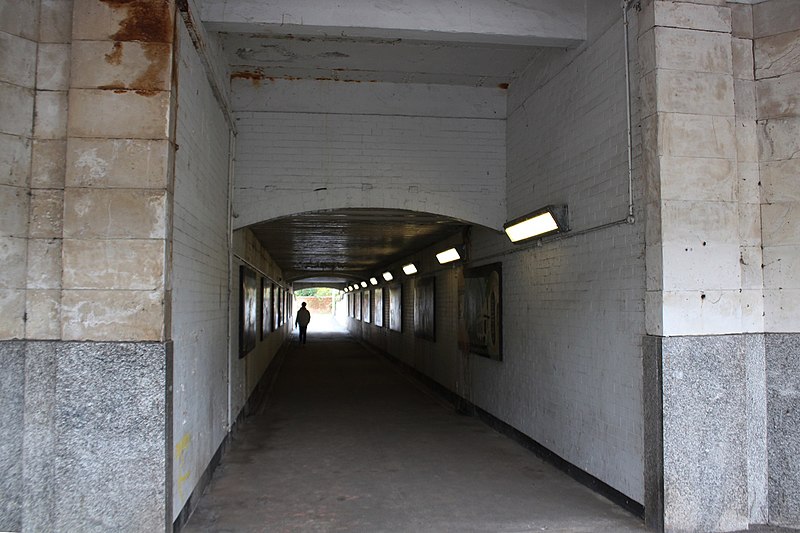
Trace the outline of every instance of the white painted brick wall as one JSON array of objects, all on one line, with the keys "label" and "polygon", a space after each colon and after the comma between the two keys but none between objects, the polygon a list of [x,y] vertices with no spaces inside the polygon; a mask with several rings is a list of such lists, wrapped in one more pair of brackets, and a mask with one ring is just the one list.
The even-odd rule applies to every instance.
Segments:
[{"label": "white painted brick wall", "polygon": [[173,451],[173,519],[177,516],[228,430],[228,363],[227,358],[228,278],[227,201],[228,191],[228,127],[211,90],[199,59],[183,24],[179,24],[180,49],[178,79],[177,151],[175,165],[172,283],[172,339],[174,343],[173,430],[175,447]]},{"label": "white painted brick wall", "polygon": [[[234,208],[237,215],[236,227],[243,227],[264,220],[300,212],[349,207],[372,207],[403,208],[451,216],[499,228],[505,220],[505,121],[495,118],[475,118],[475,109],[464,110],[465,119],[454,116],[452,102],[447,107],[448,116],[396,115],[340,113],[335,100],[329,112],[240,111],[236,113],[239,136],[237,142]],[[419,89],[409,89],[409,98],[418,96]],[[262,90],[269,91],[276,84],[266,84]],[[409,102],[408,109],[419,110]]]},{"label": "white painted brick wall", "polygon": [[[641,338],[644,333],[644,224],[622,225],[503,256],[504,361],[500,363],[476,357],[473,363],[474,402],[568,460],[637,501],[643,502],[643,436]],[[525,82],[511,86],[508,126],[508,207],[510,219],[551,203],[569,204],[572,230],[577,231],[625,218],[627,211],[627,194],[624,54],[620,11],[619,20],[583,49],[553,57],[547,65],[534,65],[531,70],[552,73],[549,78],[529,74]],[[475,258],[496,253],[499,237],[477,229],[473,239]],[[641,177],[635,181],[638,197],[642,193]]]}]

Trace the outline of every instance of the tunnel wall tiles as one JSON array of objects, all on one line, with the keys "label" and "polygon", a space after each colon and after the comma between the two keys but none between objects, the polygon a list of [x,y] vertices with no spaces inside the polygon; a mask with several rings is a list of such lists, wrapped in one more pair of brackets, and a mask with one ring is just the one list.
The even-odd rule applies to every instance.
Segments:
[{"label": "tunnel wall tiles", "polygon": [[[496,110],[498,105],[482,106],[486,89],[475,89],[478,97],[463,88],[450,95],[442,89],[423,93],[418,86],[392,87],[397,114],[381,114],[375,106],[368,106],[361,112],[352,112],[353,102],[362,96],[364,89],[359,87],[339,88],[336,82],[319,82],[303,90],[326,104],[325,111],[278,111],[285,99],[287,107],[294,105],[295,98],[280,96],[290,92],[292,81],[260,84],[260,99],[270,98],[270,111],[237,111],[235,115],[239,134],[237,138],[237,176],[234,194],[234,209],[239,216],[235,223],[237,228],[260,221],[265,210],[275,217],[307,211],[348,207],[403,208],[445,215],[499,228],[505,220],[505,123],[502,116],[476,116],[469,104]],[[444,110],[441,115],[416,101],[426,93]],[[369,85],[372,91],[388,93],[388,89],[377,83]],[[505,92],[495,88],[492,101],[503,98]],[[234,91],[254,90],[236,83]],[[455,107],[464,110],[459,117],[451,108]],[[337,98],[325,97],[329,92],[335,93]],[[455,98],[465,92],[465,99]]]},{"label": "tunnel wall tiles", "polygon": [[[644,224],[618,226],[502,256],[504,285],[504,362],[472,357],[473,403],[523,432],[563,458],[640,503],[644,501],[643,430],[640,336],[644,331],[645,266],[643,258]],[[621,11],[618,19],[578,50],[550,56],[532,64],[529,70],[552,73],[544,80],[535,74],[521,77],[526,83],[511,85],[509,98],[521,104],[509,108],[507,197],[509,219],[546,204],[568,204],[573,232],[626,218],[627,210],[625,83]],[[491,254],[499,237],[474,232],[472,258]],[[633,28],[631,40],[632,92],[636,95],[639,64]],[[637,207],[643,195],[641,179],[633,181]],[[639,177],[638,138],[634,140],[635,176]],[[603,76],[585,76],[600,65],[606,65]],[[519,391],[514,397],[531,399],[516,403],[504,390]],[[633,123],[641,112],[634,103]]]},{"label": "tunnel wall tiles", "polygon": [[[168,422],[173,428],[175,437],[170,453],[173,458],[172,508],[168,510],[170,520],[175,520],[228,431],[228,279],[229,273],[228,204],[229,133],[227,124],[205,76],[205,72],[182,21],[178,25],[179,54],[177,63],[178,89],[178,105],[176,141],[180,148],[175,155],[175,165],[172,264],[172,306],[173,316],[171,336],[174,346],[174,370],[173,419]],[[158,165],[166,162],[167,149],[158,143]],[[134,165],[139,149],[137,145],[129,157]],[[159,179],[159,173],[153,173],[153,180]]]}]

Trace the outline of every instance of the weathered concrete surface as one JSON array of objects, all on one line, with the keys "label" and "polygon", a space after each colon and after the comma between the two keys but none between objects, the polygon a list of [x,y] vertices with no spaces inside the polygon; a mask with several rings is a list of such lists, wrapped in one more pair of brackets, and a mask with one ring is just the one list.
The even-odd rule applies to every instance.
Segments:
[{"label": "weathered concrete surface", "polygon": [[393,371],[392,367],[345,337],[311,333],[308,344],[289,353],[267,407],[244,424],[185,531],[417,531],[442,532],[547,530],[554,531],[632,532],[645,530],[643,523],[538,459],[529,452],[476,420],[460,415]]}]

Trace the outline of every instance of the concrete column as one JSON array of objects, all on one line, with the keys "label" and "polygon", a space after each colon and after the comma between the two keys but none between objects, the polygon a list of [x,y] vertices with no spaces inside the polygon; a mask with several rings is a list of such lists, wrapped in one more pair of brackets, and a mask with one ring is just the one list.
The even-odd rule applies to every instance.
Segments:
[{"label": "concrete column", "polygon": [[731,10],[724,1],[688,2],[657,0],[643,3],[639,42],[642,72],[644,171],[648,181],[646,255],[647,268],[646,331],[659,341],[645,343],[645,376],[647,425],[646,442],[648,470],[646,489],[648,522],[667,531],[728,531],[747,528],[750,521],[748,470],[749,446],[748,421],[748,364],[763,357],[763,343],[745,334],[763,332],[763,302],[760,275],[760,217],[753,109],[745,109],[741,118],[736,107],[736,79],[747,79],[745,60],[733,57],[742,47],[733,43]]},{"label": "concrete column", "polygon": [[755,78],[762,198],[762,224],[765,302],[767,419],[769,522],[779,525],[800,528],[800,463],[797,456],[800,445],[800,274],[800,151],[797,146],[800,135],[800,7],[793,0],[769,0],[752,6]]},{"label": "concrete column", "polygon": [[19,531],[22,519],[22,472],[24,381],[25,348],[21,340],[25,332],[26,260],[28,244],[28,226],[30,214],[30,171],[34,113],[37,44],[39,27],[38,0],[21,0],[13,3],[7,2],[0,3],[0,342],[0,430],[3,435],[0,439],[0,531]]},{"label": "concrete column", "polygon": [[170,2],[157,0],[128,3],[112,3],[95,0],[76,0],[70,88],[64,219],[62,318],[63,340],[164,341],[169,317],[167,272],[172,176],[170,146],[172,102],[171,82],[174,9]]},{"label": "concrete column", "polygon": [[27,341],[23,344],[24,366],[22,509],[22,531],[160,531],[171,526],[171,398],[171,347],[169,341],[169,251],[170,247],[174,95],[172,73],[175,8],[170,0],[111,2],[100,0],[41,0],[43,22],[38,57],[36,101],[29,218]]}]

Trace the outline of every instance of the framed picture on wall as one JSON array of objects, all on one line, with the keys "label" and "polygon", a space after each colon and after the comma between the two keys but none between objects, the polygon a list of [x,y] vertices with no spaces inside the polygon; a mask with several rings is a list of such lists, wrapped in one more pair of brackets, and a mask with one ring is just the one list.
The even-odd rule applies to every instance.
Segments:
[{"label": "framed picture on wall", "polygon": [[371,322],[371,301],[372,291],[366,289],[363,293],[363,320],[366,324]]},{"label": "framed picture on wall", "polygon": [[373,322],[376,327],[383,327],[383,288],[376,288],[374,292],[374,301]]},{"label": "framed picture on wall", "polygon": [[414,332],[415,336],[435,342],[435,276],[430,276],[417,279],[414,288]]},{"label": "framed picture on wall", "polygon": [[258,303],[258,293],[256,272],[244,265],[240,265],[240,307],[239,319],[240,324],[239,331],[239,358],[244,357],[255,348],[256,342],[257,313]]},{"label": "framed picture on wall", "polygon": [[278,315],[279,313],[278,324],[279,326],[283,326],[285,319],[284,309],[285,291],[284,287],[279,287],[278,290],[279,297],[278,308]]},{"label": "framed picture on wall", "polygon": [[354,302],[355,320],[362,320],[362,292],[355,293]]},{"label": "framed picture on wall", "polygon": [[464,298],[461,317],[462,327],[466,330],[471,353],[497,360],[502,360],[502,279],[501,263],[495,263],[485,266],[464,270]]},{"label": "framed picture on wall", "polygon": [[279,295],[280,291],[280,287],[274,283],[272,285],[272,301],[273,305],[272,328],[273,331],[277,330],[280,325],[280,299]]},{"label": "framed picture on wall", "polygon": [[393,331],[400,332],[402,331],[402,284],[394,285],[389,288],[389,329]]},{"label": "framed picture on wall", "polygon": [[273,306],[272,297],[272,282],[267,278],[261,277],[261,325],[260,329],[261,339],[263,341],[272,329],[272,310]]}]

